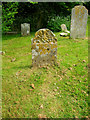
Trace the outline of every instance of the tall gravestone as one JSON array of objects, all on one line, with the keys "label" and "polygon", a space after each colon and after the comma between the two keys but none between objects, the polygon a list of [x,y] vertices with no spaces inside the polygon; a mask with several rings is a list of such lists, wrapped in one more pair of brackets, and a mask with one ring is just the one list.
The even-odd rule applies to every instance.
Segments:
[{"label": "tall gravestone", "polygon": [[35,37],[32,39],[31,40],[32,57],[32,65],[35,66],[41,66],[50,64],[54,64],[57,58],[57,40],[55,36],[52,31],[51,31],[48,29],[42,29],[38,30],[35,34]]},{"label": "tall gravestone", "polygon": [[21,24],[21,35],[24,36],[30,35],[30,24],[26,23],[22,23],[24,24]]},{"label": "tall gravestone", "polygon": [[77,38],[81,38],[85,39],[86,35],[86,31],[87,21],[88,15],[88,11],[84,6],[80,5],[79,6],[75,6],[72,10],[71,21],[70,36],[70,37],[74,39]]}]

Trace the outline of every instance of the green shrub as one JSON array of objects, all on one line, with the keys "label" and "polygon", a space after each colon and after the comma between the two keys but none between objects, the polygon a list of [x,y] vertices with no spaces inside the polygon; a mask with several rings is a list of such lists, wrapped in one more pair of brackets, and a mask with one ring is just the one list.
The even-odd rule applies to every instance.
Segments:
[{"label": "green shrub", "polygon": [[18,7],[18,3],[16,2],[11,3],[13,2],[6,2],[8,3],[3,3],[2,6],[2,32],[6,32],[11,31],[11,27],[15,19],[15,14],[19,13],[17,11]]},{"label": "green shrub", "polygon": [[65,16],[55,16],[49,20],[48,23],[47,27],[53,31],[58,31],[56,32],[61,31],[61,26],[60,28],[61,24],[65,24],[68,30],[70,30],[71,16],[63,17]]}]

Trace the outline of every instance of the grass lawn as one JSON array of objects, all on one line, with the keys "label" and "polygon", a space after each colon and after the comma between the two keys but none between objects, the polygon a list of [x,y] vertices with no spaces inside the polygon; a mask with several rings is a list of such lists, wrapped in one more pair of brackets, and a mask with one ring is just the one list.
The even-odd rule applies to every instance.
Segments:
[{"label": "grass lawn", "polygon": [[[74,40],[67,37],[61,37],[60,38],[59,33],[55,33],[58,40],[57,64],[54,65],[41,68],[35,68],[31,67],[32,62],[31,47],[31,38],[33,38],[35,33],[31,33],[31,35],[27,37],[22,37],[18,34],[17,36],[12,35],[14,36],[6,35],[8,36],[3,36],[3,42],[2,40],[3,47],[3,51],[5,51],[5,55],[2,55],[3,64],[2,65],[2,117],[5,118],[41,118],[39,117],[58,118],[78,118],[87,117],[88,115],[88,39],[83,40],[81,39],[76,39]],[[35,88],[35,89],[32,88],[32,84],[34,84]]]}]

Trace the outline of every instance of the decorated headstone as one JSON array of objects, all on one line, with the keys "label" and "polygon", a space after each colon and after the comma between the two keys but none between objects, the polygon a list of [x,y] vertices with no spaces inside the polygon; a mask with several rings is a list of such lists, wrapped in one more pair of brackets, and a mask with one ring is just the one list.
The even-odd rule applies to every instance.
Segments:
[{"label": "decorated headstone", "polygon": [[80,6],[76,6],[72,9],[71,22],[70,35],[71,38],[75,39],[76,38],[80,38],[84,39],[86,36],[86,28],[87,24],[88,10],[84,7],[86,6],[78,5]]},{"label": "decorated headstone", "polygon": [[41,29],[39,30],[35,33],[35,37],[31,39],[31,43],[32,55],[32,65],[35,66],[41,66],[50,64],[54,64],[56,62],[57,56],[57,40],[53,32],[48,29]]},{"label": "decorated headstone", "polygon": [[30,24],[26,23],[22,23],[24,24],[21,24],[21,35],[24,36],[30,35]]}]

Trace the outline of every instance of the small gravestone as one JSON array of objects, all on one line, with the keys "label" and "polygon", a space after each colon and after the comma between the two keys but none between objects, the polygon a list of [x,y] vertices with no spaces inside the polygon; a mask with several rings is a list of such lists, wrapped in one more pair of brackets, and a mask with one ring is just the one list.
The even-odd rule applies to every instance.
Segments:
[{"label": "small gravestone", "polygon": [[80,5],[79,6],[75,6],[72,10],[71,23],[70,36],[70,37],[74,39],[77,38],[81,38],[85,39],[86,35],[86,29],[87,23],[88,11],[84,6]]},{"label": "small gravestone", "polygon": [[21,25],[21,35],[24,36],[30,35],[30,24],[26,23],[22,24]]},{"label": "small gravestone", "polygon": [[67,37],[65,36],[69,35],[70,31],[68,31],[66,26],[67,25],[63,24],[62,23],[61,28],[63,32],[64,33],[60,33],[60,36]]},{"label": "small gravestone", "polygon": [[51,31],[48,29],[41,29],[37,31],[34,38],[32,39],[31,40],[32,46],[31,44],[32,52],[32,65],[35,66],[41,66],[50,64],[54,64],[57,58],[57,40],[55,36],[52,31]]},{"label": "small gravestone", "polygon": [[67,28],[65,24],[62,24],[61,27],[62,31],[65,32],[67,31]]}]

